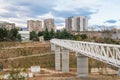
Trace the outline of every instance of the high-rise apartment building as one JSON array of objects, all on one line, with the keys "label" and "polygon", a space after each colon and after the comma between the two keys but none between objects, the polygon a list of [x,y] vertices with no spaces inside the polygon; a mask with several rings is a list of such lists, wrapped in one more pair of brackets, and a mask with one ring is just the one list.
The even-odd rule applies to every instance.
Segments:
[{"label": "high-rise apartment building", "polygon": [[66,19],[65,22],[65,26],[67,31],[72,31],[72,18],[70,17]]},{"label": "high-rise apartment building", "polygon": [[38,33],[39,31],[43,31],[42,26],[42,21],[38,20],[34,21],[35,20],[28,20],[27,23],[27,25],[29,32],[34,31]]},{"label": "high-rise apartment building", "polygon": [[48,18],[50,19],[45,19],[44,22],[44,31],[47,27],[48,31],[51,31],[53,29],[55,32],[55,28],[54,19],[52,18]]},{"label": "high-rise apartment building", "polygon": [[88,21],[87,17],[83,16],[73,16],[75,17],[71,17],[67,18],[65,22],[67,24],[65,26],[67,31],[86,31],[87,29]]},{"label": "high-rise apartment building", "polygon": [[11,29],[15,28],[15,23],[10,23],[1,21],[0,24],[0,28],[6,28],[7,30],[11,30]]}]

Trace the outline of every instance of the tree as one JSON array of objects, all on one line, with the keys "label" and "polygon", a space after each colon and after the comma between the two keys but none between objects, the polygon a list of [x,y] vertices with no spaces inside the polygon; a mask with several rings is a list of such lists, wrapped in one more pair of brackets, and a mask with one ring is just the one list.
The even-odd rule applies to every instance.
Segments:
[{"label": "tree", "polygon": [[8,36],[10,39],[15,41],[18,33],[18,31],[15,27],[14,29],[11,29],[8,34],[10,36]]},{"label": "tree", "polygon": [[30,32],[30,40],[37,41],[38,41],[38,37],[35,31],[31,31],[33,32]]},{"label": "tree", "polygon": [[50,33],[46,27],[46,29],[44,33],[44,39],[46,40],[50,40],[51,38],[51,37]]},{"label": "tree", "polygon": [[59,32],[56,33],[56,38],[63,39],[73,39],[73,35],[68,32],[64,29],[63,31]]},{"label": "tree", "polygon": [[55,37],[55,33],[53,29],[52,28],[50,32],[51,38],[54,38]]},{"label": "tree", "polygon": [[4,39],[8,38],[6,39],[9,40],[14,41],[18,40],[18,36],[19,36],[19,40],[20,39],[20,35],[18,35],[18,31],[18,29],[14,28],[10,30],[8,30],[4,29]]},{"label": "tree", "polygon": [[11,30],[11,31],[13,35],[13,37],[15,37],[16,39],[18,32],[19,31],[15,28]]},{"label": "tree", "polygon": [[4,40],[3,39],[3,32],[4,32],[2,27],[1,29],[0,27],[0,41]]},{"label": "tree", "polygon": [[21,41],[21,35],[19,34],[18,33],[16,38],[20,41]]},{"label": "tree", "polygon": [[3,30],[3,34],[4,40],[6,40],[8,35],[8,30],[4,28]]},{"label": "tree", "polygon": [[76,39],[76,40],[81,41],[82,40],[81,36],[78,36]]},{"label": "tree", "polygon": [[82,34],[80,35],[82,39],[83,40],[87,39],[87,35],[86,34]]},{"label": "tree", "polygon": [[116,42],[116,41],[110,38],[104,38],[104,43],[115,44]]},{"label": "tree", "polygon": [[60,36],[61,32],[56,32],[55,37],[56,38],[60,39]]},{"label": "tree", "polygon": [[38,36],[43,36],[44,35],[44,31],[39,31],[38,34]]}]

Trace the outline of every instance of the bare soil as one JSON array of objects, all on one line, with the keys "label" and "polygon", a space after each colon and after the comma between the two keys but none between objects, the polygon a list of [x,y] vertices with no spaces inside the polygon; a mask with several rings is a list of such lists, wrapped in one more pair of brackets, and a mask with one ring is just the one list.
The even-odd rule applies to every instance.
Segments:
[{"label": "bare soil", "polygon": [[[51,52],[50,49],[50,44],[47,42],[44,43],[38,42],[23,43],[15,42],[17,43],[13,42],[2,42],[4,43],[0,43],[0,59],[4,59],[7,58],[5,59],[12,57],[25,56],[29,55],[45,53],[49,53]],[[71,73],[53,73],[49,75],[45,75],[37,76],[33,78],[28,79],[31,80],[120,80],[117,76],[112,75],[108,76],[106,75],[107,76],[99,75],[90,75],[90,76],[85,78],[83,77],[77,77],[77,75],[73,73],[76,73],[76,57],[74,53],[71,53],[70,56],[70,72],[73,72]],[[37,65],[42,67],[40,68],[47,68],[51,70],[54,70],[55,63],[54,60],[54,55],[52,54],[53,55],[49,54],[51,55],[42,56],[40,57],[38,56],[25,59],[22,59],[14,60],[14,62],[8,61],[9,60],[1,61],[0,64],[1,64],[5,67],[3,68],[11,68],[11,66],[17,67],[21,67],[21,68],[25,67],[26,68],[30,68],[30,66],[32,66]],[[7,48],[9,49],[4,49]]]}]

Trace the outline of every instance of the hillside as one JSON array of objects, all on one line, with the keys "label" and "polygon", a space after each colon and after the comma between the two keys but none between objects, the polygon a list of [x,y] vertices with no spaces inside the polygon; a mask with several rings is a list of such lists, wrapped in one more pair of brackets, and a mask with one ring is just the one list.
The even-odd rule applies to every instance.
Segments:
[{"label": "hillside", "polygon": [[[3,65],[4,69],[8,69],[12,67],[21,68],[30,68],[32,66],[36,66],[36,65],[41,67],[42,68],[46,68],[52,70],[56,69],[55,68],[55,56],[56,55],[52,54],[51,55],[50,44],[49,42],[44,43],[38,42],[23,43],[15,42],[4,42],[0,43],[0,64]],[[108,65],[104,63],[94,60],[89,58],[89,72],[91,68],[104,68],[108,67]],[[76,64],[77,66],[76,59],[77,59],[75,54],[73,53],[75,52],[70,52],[70,72],[74,73],[78,72],[76,70]],[[105,76],[100,76],[100,78],[98,79],[97,78],[93,76],[93,77],[82,79],[76,78],[72,79],[74,78],[67,78],[62,80],[67,80],[65,79],[73,80],[90,80],[88,79],[92,80],[102,80],[102,79],[106,80],[110,79],[109,76],[106,76],[106,79]],[[20,58],[13,60],[7,60],[8,58],[12,58],[24,56],[37,55],[39,54],[43,54],[45,55],[37,56],[30,57],[24,58]],[[67,77],[71,75],[72,74],[54,74],[50,76],[55,77],[61,77],[59,76]],[[39,77],[38,79],[34,78],[36,79],[34,80],[39,80]],[[44,77],[43,77],[43,80],[46,78]],[[6,59],[4,60],[1,59]],[[74,74],[73,76],[75,76]],[[48,77],[50,77],[49,75]],[[47,79],[47,76],[46,77]]]}]

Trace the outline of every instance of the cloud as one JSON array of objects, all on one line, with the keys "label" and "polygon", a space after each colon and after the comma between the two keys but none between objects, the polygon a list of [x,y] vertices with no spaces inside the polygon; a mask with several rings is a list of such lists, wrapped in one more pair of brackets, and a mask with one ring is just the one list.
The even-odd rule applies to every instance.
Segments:
[{"label": "cloud", "polygon": [[90,25],[88,26],[88,30],[94,30],[98,31],[107,30],[112,30],[114,28],[118,28],[118,26],[114,25],[102,25],[96,24],[94,25]]},{"label": "cloud", "polygon": [[97,10],[92,10],[88,8],[78,8],[80,9],[76,9],[76,11],[64,11],[60,12],[56,11],[51,12],[56,16],[60,16],[65,18],[73,16],[87,16],[88,18],[92,17],[90,16],[97,13]]},{"label": "cloud", "polygon": [[37,16],[41,19],[52,18],[54,18],[53,14],[50,12],[47,13],[42,15]]},{"label": "cloud", "polygon": [[53,9],[57,11],[75,11],[77,9],[87,7],[88,8],[92,8],[93,6],[97,6],[98,4],[99,3],[96,4],[97,1],[100,1],[98,0],[89,0],[91,1],[87,0],[56,0],[55,5]]},{"label": "cloud", "polygon": [[63,17],[56,16],[54,15],[50,12],[47,12],[49,13],[38,16],[38,18],[43,20],[49,18],[54,18],[55,19],[55,23],[58,25],[62,25],[63,27],[63,22],[65,22],[65,18]]},{"label": "cloud", "polygon": [[117,23],[117,20],[111,20],[113,19],[105,21],[105,23]]},{"label": "cloud", "polygon": [[90,19],[93,14],[97,14],[99,11],[97,6],[99,5],[99,1],[101,0],[89,0],[91,1],[87,0],[0,0],[0,5],[1,3],[0,10],[0,20],[8,21],[10,22],[14,22],[19,26],[26,26],[27,22],[27,20],[32,19],[39,19],[54,18],[57,25],[64,26],[65,22],[64,24],[66,18],[72,16],[86,16]]}]

